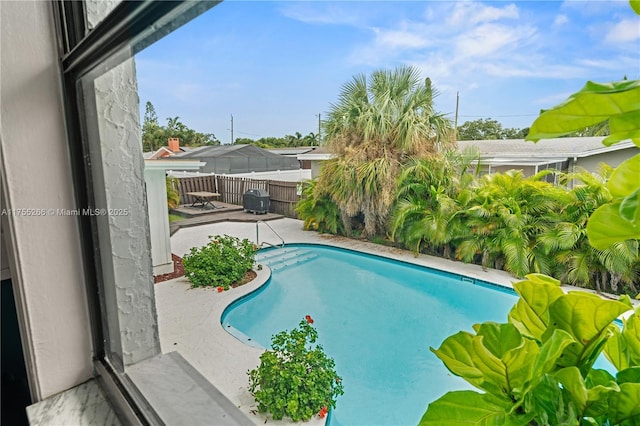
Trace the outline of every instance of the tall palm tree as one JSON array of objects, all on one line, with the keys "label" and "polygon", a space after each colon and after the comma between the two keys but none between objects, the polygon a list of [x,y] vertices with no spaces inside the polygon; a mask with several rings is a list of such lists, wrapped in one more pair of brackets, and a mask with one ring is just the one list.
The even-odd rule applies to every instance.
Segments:
[{"label": "tall palm tree", "polygon": [[357,75],[343,86],[337,103],[332,105],[327,119],[324,123],[326,144],[337,156],[324,167],[319,179],[319,185],[336,203],[340,208],[346,231],[350,233],[350,222],[352,217],[362,212],[364,218],[364,236],[371,237],[384,229],[393,202],[397,175],[411,157],[423,157],[437,155],[454,145],[451,122],[434,110],[433,102],[436,92],[432,87],[430,79],[422,80],[417,69],[403,66],[392,70],[381,70],[373,72],[369,78],[364,75]]}]

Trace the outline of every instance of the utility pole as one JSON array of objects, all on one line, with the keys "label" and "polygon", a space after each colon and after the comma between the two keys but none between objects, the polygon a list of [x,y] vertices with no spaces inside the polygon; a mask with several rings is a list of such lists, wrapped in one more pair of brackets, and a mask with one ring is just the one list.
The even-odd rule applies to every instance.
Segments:
[{"label": "utility pole", "polygon": [[455,118],[455,122],[454,127],[456,142],[458,137],[457,132],[458,115],[459,109],[459,92],[457,92],[456,95],[456,103]]},{"label": "utility pole", "polygon": [[317,114],[318,118],[318,145],[320,145],[321,139],[321,113]]},{"label": "utility pole", "polygon": [[231,113],[231,129],[230,127],[231,135],[231,144],[235,143],[234,142],[234,125],[233,116]]}]

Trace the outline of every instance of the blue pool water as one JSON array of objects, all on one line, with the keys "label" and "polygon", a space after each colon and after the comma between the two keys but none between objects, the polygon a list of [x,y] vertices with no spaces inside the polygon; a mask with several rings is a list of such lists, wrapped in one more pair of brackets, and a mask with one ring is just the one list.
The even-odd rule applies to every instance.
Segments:
[{"label": "blue pool water", "polygon": [[331,414],[331,425],[417,425],[428,404],[450,390],[472,388],[463,380],[450,374],[442,362],[429,350],[430,346],[437,348],[446,337],[461,330],[471,331],[472,324],[487,321],[506,322],[508,312],[517,299],[511,291],[497,289],[487,284],[466,282],[466,278],[375,256],[325,246],[297,244],[259,252],[257,260],[270,266],[273,272],[270,282],[259,290],[231,305],[222,317],[223,326],[246,343],[269,348],[272,334],[293,328],[307,315],[311,315],[319,334],[319,340],[328,355],[334,358],[338,374],[342,376],[345,394],[338,398],[337,407]]}]

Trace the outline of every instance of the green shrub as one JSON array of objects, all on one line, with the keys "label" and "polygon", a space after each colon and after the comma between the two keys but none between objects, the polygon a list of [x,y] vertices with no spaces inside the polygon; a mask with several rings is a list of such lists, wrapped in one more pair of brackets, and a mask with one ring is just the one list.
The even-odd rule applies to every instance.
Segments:
[{"label": "green shrub", "polygon": [[316,414],[324,417],[329,407],[335,407],[337,396],[344,394],[341,379],[336,373],[334,361],[325,354],[321,345],[314,345],[317,339],[317,331],[310,325],[313,321],[309,315],[298,326],[289,332],[283,331],[272,337],[271,350],[265,351],[261,356],[261,362],[258,368],[248,372],[250,384],[249,389],[258,403],[258,411],[270,413],[276,421],[286,416],[290,417],[293,421],[308,420]]},{"label": "green shrub", "polygon": [[230,285],[240,280],[253,266],[255,262],[255,254],[257,247],[247,239],[242,240],[238,238],[226,235],[217,235],[213,237],[209,236],[210,242],[201,248],[191,248],[190,253],[184,256],[183,261],[186,276],[194,287],[209,286],[221,286],[225,291],[229,289]]},{"label": "green shrub", "polygon": [[[633,309],[629,296],[622,296],[619,301],[604,299],[597,295],[576,291],[565,294],[557,280],[544,275],[532,274],[525,280],[513,284],[520,298],[509,314],[507,323],[486,322],[474,325],[474,333],[462,331],[446,338],[438,350],[430,348],[453,374],[463,378],[483,393],[467,390],[449,392],[430,404],[419,426],[468,425],[600,425],[632,426],[640,424],[640,307],[625,321],[621,330],[613,321],[620,315]],[[603,352],[618,372],[614,375],[605,370],[593,368],[594,362]]]}]

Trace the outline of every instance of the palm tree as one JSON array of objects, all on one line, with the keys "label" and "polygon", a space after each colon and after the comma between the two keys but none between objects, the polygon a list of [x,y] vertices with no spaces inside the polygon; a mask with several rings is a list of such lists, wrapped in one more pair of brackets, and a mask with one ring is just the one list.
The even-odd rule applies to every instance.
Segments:
[{"label": "palm tree", "polygon": [[317,180],[312,180],[303,183],[302,194],[296,206],[296,211],[301,219],[304,221],[304,229],[317,231],[323,233],[342,234],[344,231],[340,216],[340,212],[336,204],[326,195],[321,194],[316,190],[317,186]]},{"label": "palm tree", "polygon": [[442,115],[434,111],[433,100],[436,94],[428,77],[423,83],[416,68],[400,67],[391,71],[383,70],[373,72],[368,80],[365,75],[354,76],[353,80],[343,85],[337,104],[332,105],[327,119],[324,123],[326,144],[337,156],[324,167],[319,180],[319,185],[339,206],[346,231],[350,232],[351,218],[359,213],[364,215],[364,236],[371,237],[384,229],[393,202],[397,176],[412,156],[420,158],[437,155],[453,145],[451,122]]},{"label": "palm tree", "polygon": [[469,193],[464,193],[466,200],[461,204],[465,211],[462,216],[471,231],[461,240],[457,250],[457,256],[466,261],[472,261],[480,254],[482,267],[486,267],[491,264],[499,269],[505,269],[520,277],[532,272],[550,273],[552,268],[552,260],[548,253],[537,242],[537,236],[551,226],[553,218],[549,213],[559,210],[562,205],[562,190],[540,179],[549,172],[545,171],[528,178],[524,178],[521,171],[512,171],[483,176]]},{"label": "palm tree", "polygon": [[567,192],[566,200],[561,209],[557,211],[557,220],[553,226],[539,236],[539,241],[546,251],[554,258],[557,265],[557,276],[564,282],[583,287],[593,288],[599,291],[607,291],[620,292],[619,284],[626,285],[633,294],[637,293],[639,257],[638,241],[630,240],[618,243],[604,250],[597,250],[589,244],[586,231],[586,224],[592,212],[602,205],[610,201],[612,197],[606,186],[606,180],[611,173],[611,168],[600,168],[600,175],[594,175],[584,170],[562,176],[561,182],[567,184],[571,181],[580,183]]},{"label": "palm tree", "polygon": [[398,180],[397,199],[391,221],[391,237],[417,252],[426,249],[428,253],[441,255],[450,259],[453,239],[464,232],[462,224],[457,217],[461,210],[456,196],[472,180],[472,176],[467,173],[468,167],[477,154],[468,152],[462,153],[451,151],[440,157],[428,159],[415,160],[402,171]]}]

